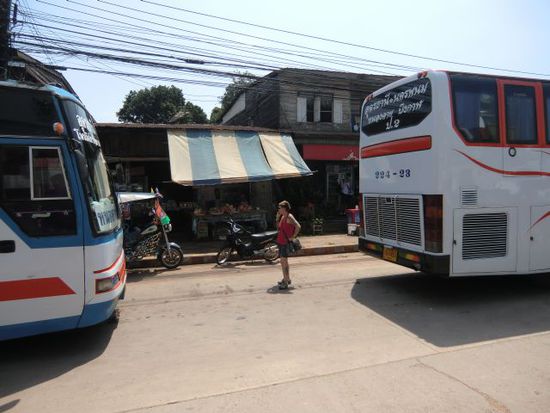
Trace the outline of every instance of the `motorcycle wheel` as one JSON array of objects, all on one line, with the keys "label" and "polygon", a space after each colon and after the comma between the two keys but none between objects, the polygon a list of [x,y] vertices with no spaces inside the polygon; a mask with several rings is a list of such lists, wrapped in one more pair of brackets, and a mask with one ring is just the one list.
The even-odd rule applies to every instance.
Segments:
[{"label": "motorcycle wheel", "polygon": [[171,246],[169,251],[167,248],[162,248],[158,254],[158,258],[162,265],[168,269],[172,269],[176,268],[182,264],[184,256],[183,257],[183,252],[180,247],[176,247],[172,245]]},{"label": "motorcycle wheel", "polygon": [[269,262],[272,262],[279,258],[279,253],[280,255],[278,244],[274,242],[268,242],[265,246],[264,259]]},{"label": "motorcycle wheel", "polygon": [[226,246],[221,248],[216,257],[216,260],[219,265],[222,265],[226,263],[229,259],[234,249],[230,246]]}]

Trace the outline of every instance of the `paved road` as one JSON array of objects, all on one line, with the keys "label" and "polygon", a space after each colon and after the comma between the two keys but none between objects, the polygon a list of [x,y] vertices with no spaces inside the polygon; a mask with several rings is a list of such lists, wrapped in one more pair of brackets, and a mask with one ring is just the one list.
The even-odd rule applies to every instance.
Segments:
[{"label": "paved road", "polygon": [[79,331],[26,339],[0,344],[0,412],[127,412],[144,413],[209,412],[550,412],[550,277],[463,279],[438,279],[411,273],[407,270],[357,253],[341,255],[296,258],[291,261],[294,289],[281,293],[273,286],[280,277],[280,266],[261,263],[245,263],[221,269],[209,265],[189,266],[173,272],[146,271],[131,275],[126,299],[121,305],[120,322]]}]

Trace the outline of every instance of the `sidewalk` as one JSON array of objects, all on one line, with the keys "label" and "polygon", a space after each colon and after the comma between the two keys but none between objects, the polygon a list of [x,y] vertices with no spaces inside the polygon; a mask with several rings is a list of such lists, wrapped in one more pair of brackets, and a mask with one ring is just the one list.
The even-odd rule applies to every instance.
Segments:
[{"label": "sidewalk", "polygon": [[[329,235],[303,236],[299,237],[303,248],[295,256],[302,256],[332,254],[358,251],[358,237],[344,234],[333,234]],[[184,253],[184,265],[211,263],[216,263],[216,255],[224,241],[200,241],[198,242],[189,242],[180,244]],[[140,268],[157,267],[161,266],[156,259],[152,257],[128,266],[128,268]],[[238,255],[233,255],[231,260],[238,260]]]}]

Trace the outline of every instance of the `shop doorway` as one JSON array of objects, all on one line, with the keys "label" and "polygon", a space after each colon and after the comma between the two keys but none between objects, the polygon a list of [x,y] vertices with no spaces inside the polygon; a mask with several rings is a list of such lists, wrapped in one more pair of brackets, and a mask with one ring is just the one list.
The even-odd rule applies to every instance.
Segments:
[{"label": "shop doorway", "polygon": [[345,214],[345,209],[349,208],[353,208],[356,197],[357,177],[355,176],[356,168],[352,165],[328,165],[326,171],[326,199],[327,209],[335,215],[341,215]]}]

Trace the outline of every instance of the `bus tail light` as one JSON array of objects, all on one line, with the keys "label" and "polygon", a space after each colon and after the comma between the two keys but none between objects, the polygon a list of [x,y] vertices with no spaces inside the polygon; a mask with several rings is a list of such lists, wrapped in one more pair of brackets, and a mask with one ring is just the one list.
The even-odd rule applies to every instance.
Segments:
[{"label": "bus tail light", "polygon": [[443,244],[443,210],[442,195],[423,195],[424,215],[424,226],[425,250],[436,253],[441,253]]},{"label": "bus tail light", "polygon": [[359,202],[357,206],[358,206],[359,212],[359,226],[360,230],[359,231],[359,235],[364,234],[362,231],[365,229],[364,214],[364,198],[363,193],[359,194]]}]

